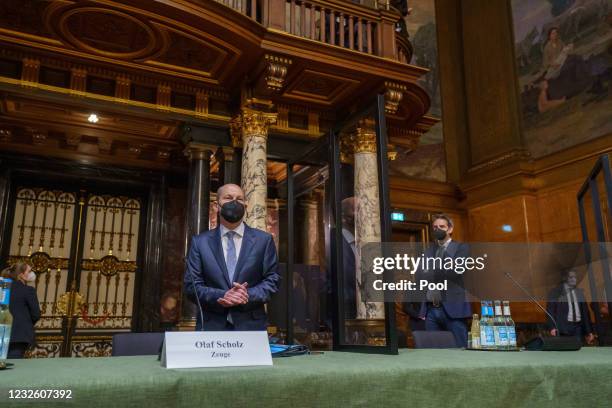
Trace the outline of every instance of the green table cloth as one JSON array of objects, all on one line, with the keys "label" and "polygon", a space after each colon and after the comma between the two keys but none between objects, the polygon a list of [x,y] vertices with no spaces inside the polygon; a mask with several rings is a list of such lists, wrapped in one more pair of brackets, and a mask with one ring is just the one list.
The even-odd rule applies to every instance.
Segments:
[{"label": "green table cloth", "polygon": [[[404,350],[397,356],[336,352],[327,352],[323,355],[304,356],[274,359],[274,367],[254,367],[199,369],[163,369],[154,356],[94,358],[11,360],[15,365],[12,369],[0,371],[0,407],[79,406],[107,408],[126,407],[311,407],[446,407],[450,406],[493,407],[612,407],[612,348],[586,348],[576,352],[495,352],[452,350]],[[72,401],[43,401],[9,399],[9,389],[72,389]]]}]

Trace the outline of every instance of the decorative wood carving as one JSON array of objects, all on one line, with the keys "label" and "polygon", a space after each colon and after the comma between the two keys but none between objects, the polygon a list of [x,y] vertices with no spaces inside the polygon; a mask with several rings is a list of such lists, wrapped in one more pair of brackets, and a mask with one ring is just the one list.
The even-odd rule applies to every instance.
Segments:
[{"label": "decorative wood carving", "polygon": [[76,95],[83,94],[86,90],[86,84],[87,70],[80,68],[71,68],[71,76],[70,89],[74,92],[70,92]]},{"label": "decorative wood carving", "polygon": [[[259,81],[263,83],[251,97],[269,99],[274,105],[288,107],[279,110],[278,125],[269,125],[285,133],[314,138],[334,123],[336,113],[353,108],[365,94],[373,96],[378,92],[387,92],[388,125],[413,128],[430,106],[428,96],[414,81],[427,70],[389,60],[395,44],[385,44],[388,28],[393,28],[391,13],[350,4],[335,4],[331,8],[343,23],[350,14],[359,17],[368,31],[360,43],[365,52],[340,46],[334,36],[327,36],[325,44],[268,28],[274,26],[265,16],[257,22],[236,13],[222,12],[224,5],[201,1],[180,8],[173,2],[113,2],[105,0],[76,1],[68,0],[4,0],[0,6],[1,57],[21,63],[20,79],[0,77],[3,86],[32,86],[59,95],[59,101],[73,108],[84,101],[75,102],[70,96],[77,95],[85,97],[86,103],[123,104],[119,109],[130,108],[159,110],[169,114],[187,115],[219,125],[227,125],[233,107],[244,106],[238,99],[237,90],[244,81],[250,86]],[[37,69],[62,70],[70,75],[69,85],[53,85],[38,83]],[[76,151],[95,153],[99,129],[87,125],[88,133],[96,142],[81,141]],[[91,78],[112,81],[112,92],[97,93],[91,87]],[[128,152],[129,138],[112,136],[117,152]],[[130,135],[138,133],[142,141],[157,137],[157,132],[129,131]],[[176,104],[176,93],[192,98],[193,104]],[[150,152],[145,149],[140,157],[151,157],[157,162],[156,150]],[[115,124],[107,123],[106,136]],[[60,127],[71,121],[65,117]],[[37,113],[36,123],[44,122]],[[384,86],[385,81],[391,84],[388,91]],[[63,134],[80,134],[71,130]],[[23,115],[17,122],[24,125]],[[71,146],[62,139],[63,146]],[[12,93],[26,92],[13,89]]]},{"label": "decorative wood carving", "polygon": [[237,148],[242,148],[243,144],[242,129],[242,119],[240,115],[235,115],[231,120],[229,124],[230,128],[230,134],[232,147]]},{"label": "decorative wood carving", "polygon": [[22,74],[22,81],[27,82],[34,83],[38,83],[39,77],[40,64],[40,60],[31,58],[24,58],[22,62],[23,63]]},{"label": "decorative wood carving", "polygon": [[389,114],[395,114],[398,109],[403,96],[403,92],[406,91],[407,87],[401,84],[390,82],[386,82],[385,85],[386,89],[385,96],[385,112]]},{"label": "decorative wood carving", "polygon": [[288,69],[292,62],[291,59],[274,55],[266,54],[264,58],[266,62],[266,71],[265,78],[266,84],[269,90],[277,92],[283,88],[285,79],[287,75]]},{"label": "decorative wood carving", "polygon": [[141,58],[151,54],[156,49],[155,32],[149,25],[132,15],[109,8],[95,7],[77,7],[62,11],[53,27],[62,40],[72,45],[76,48],[100,55],[115,58],[130,59]]}]

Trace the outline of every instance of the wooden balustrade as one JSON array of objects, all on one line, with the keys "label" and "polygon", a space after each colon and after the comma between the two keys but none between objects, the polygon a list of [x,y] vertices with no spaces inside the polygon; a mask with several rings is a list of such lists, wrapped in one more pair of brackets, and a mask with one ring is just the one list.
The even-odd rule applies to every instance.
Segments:
[{"label": "wooden balustrade", "polygon": [[216,1],[225,5],[261,23],[262,21],[262,16],[263,4],[267,0],[216,0]]},{"label": "wooden balustrade", "polygon": [[328,1],[302,0],[283,0],[286,14],[285,31],[291,34],[328,44],[371,54],[379,55],[376,43],[377,29],[380,23],[380,19],[376,10],[367,8],[362,14],[358,12],[351,2],[344,7],[340,7],[338,2],[332,3]]},{"label": "wooden balustrade", "polygon": [[319,42],[356,51],[395,59],[399,56],[398,48],[396,44],[394,27],[396,16],[394,12],[389,11],[388,1],[374,0],[347,1],[335,0],[215,0],[257,21],[267,27]]}]

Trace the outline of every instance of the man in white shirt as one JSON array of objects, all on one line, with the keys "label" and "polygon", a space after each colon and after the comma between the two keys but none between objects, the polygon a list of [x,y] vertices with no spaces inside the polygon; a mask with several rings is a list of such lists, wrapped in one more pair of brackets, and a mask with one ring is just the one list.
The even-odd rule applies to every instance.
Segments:
[{"label": "man in white shirt", "polygon": [[561,285],[552,290],[548,295],[547,310],[554,318],[556,322],[556,327],[553,321],[549,317],[547,324],[550,331],[551,335],[555,336],[559,335],[564,336],[575,336],[581,339],[585,337],[586,343],[591,344],[594,339],[589,308],[582,290],[577,287],[577,274],[575,270],[570,270],[565,271]]}]

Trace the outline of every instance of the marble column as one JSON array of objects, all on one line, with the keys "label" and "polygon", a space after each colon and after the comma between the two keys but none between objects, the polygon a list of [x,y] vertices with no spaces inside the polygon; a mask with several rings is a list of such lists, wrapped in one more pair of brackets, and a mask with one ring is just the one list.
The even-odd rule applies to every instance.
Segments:
[{"label": "marble column", "polygon": [[302,218],[302,227],[301,229],[302,237],[301,241],[303,246],[303,250],[302,263],[309,265],[319,265],[319,227],[318,229],[319,220],[318,215],[319,215],[316,197],[312,196],[312,199],[306,199],[299,202],[300,211]]},{"label": "marble column", "polygon": [[258,111],[243,107],[242,114],[242,130],[243,144],[241,184],[244,191],[247,203],[247,208],[245,222],[251,227],[266,231],[267,177],[267,138],[269,125],[275,123],[277,114]]},{"label": "marble column", "polygon": [[[209,229],[210,186],[210,162],[212,154],[217,147],[192,142],[187,145],[185,152],[189,159],[188,199],[188,205],[186,210],[185,231],[185,256],[188,252],[192,237]],[[188,329],[194,325],[197,312],[196,307],[193,302],[189,301],[184,294],[182,295],[181,320],[179,326],[183,328]]]},{"label": "marble column", "polygon": [[[354,135],[354,184],[356,207],[355,212],[355,238],[359,261],[362,248],[366,243],[381,242],[381,224],[379,200],[379,186],[376,144],[376,137],[373,119],[364,119],[359,122]],[[357,279],[358,285],[361,289],[357,291],[357,319],[369,319],[384,318],[384,302],[372,302],[367,298],[367,294],[364,289],[366,285],[370,285],[369,279],[372,275],[368,270],[361,274],[361,264],[357,261]]]}]

